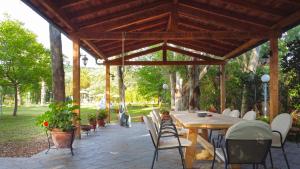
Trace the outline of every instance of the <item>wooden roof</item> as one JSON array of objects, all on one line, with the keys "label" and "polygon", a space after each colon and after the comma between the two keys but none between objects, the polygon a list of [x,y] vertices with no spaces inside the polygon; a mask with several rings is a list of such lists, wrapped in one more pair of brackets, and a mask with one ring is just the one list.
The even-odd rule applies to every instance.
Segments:
[{"label": "wooden roof", "polygon": [[[110,59],[122,53],[122,38],[125,38],[125,52],[132,51],[149,46],[159,44],[157,48],[139,52],[126,56],[129,59],[160,50],[169,50],[185,54],[199,59],[205,61],[219,61],[206,55],[208,54],[221,57],[225,60],[235,57],[248,50],[266,41],[271,37],[277,36],[300,23],[300,0],[180,0],[22,0],[28,5],[48,20],[57,26],[70,37],[75,37],[80,38],[82,47],[84,48],[97,58],[103,59],[107,62],[115,63],[120,62],[120,59]],[[192,52],[186,49],[187,48],[204,53]],[[169,45],[173,44],[177,46]]]}]

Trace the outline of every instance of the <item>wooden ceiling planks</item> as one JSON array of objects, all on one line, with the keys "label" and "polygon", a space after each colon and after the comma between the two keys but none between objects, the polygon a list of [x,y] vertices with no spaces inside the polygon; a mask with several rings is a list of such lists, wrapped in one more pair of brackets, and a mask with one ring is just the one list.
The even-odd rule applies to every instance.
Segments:
[{"label": "wooden ceiling planks", "polygon": [[[127,42],[126,47],[126,52],[132,51],[152,45],[164,42],[165,44],[170,43],[186,48],[218,56],[222,56],[226,59],[232,58],[267,40],[273,32],[281,33],[294,26],[300,23],[300,5],[299,1],[293,0],[267,0],[263,1],[259,0],[191,0],[187,1],[183,0],[79,0],[45,0],[41,1],[35,0],[22,0],[44,17],[56,25],[70,37],[79,36],[84,47],[99,58],[106,59],[112,56],[121,54],[121,40],[103,40],[81,39],[94,32],[98,32],[100,37],[102,32],[112,33],[119,32],[149,32],[152,38],[140,40],[136,42]],[[187,37],[186,39],[162,38],[160,34],[154,34],[150,32],[174,32],[178,33],[195,32],[194,35],[200,36],[202,31],[204,37],[207,32],[226,31],[233,37],[229,38],[205,38],[200,39]],[[237,36],[233,36],[236,31],[238,35],[246,31],[246,35]],[[247,36],[253,34],[253,37]],[[261,34],[267,34],[262,37]]]}]

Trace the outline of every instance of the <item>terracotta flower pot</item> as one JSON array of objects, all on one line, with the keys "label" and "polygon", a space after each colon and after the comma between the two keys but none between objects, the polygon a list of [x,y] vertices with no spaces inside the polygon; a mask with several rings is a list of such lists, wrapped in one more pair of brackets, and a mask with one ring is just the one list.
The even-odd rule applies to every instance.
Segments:
[{"label": "terracotta flower pot", "polygon": [[104,127],[105,126],[105,122],[104,119],[99,119],[97,120],[98,126],[99,127]]},{"label": "terracotta flower pot", "polygon": [[55,147],[60,148],[71,148],[71,144],[72,144],[74,138],[72,138],[72,131],[66,132],[61,131],[63,130],[57,129],[52,129],[51,133],[53,142],[55,146]]}]

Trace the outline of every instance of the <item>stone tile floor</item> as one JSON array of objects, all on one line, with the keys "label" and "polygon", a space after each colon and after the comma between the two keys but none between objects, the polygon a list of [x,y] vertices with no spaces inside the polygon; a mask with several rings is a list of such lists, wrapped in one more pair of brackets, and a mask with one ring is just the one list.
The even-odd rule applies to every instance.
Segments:
[{"label": "stone tile floor", "polygon": [[[154,149],[149,134],[142,123],[133,123],[132,128],[125,128],[118,125],[110,125],[105,128],[97,129],[96,133],[92,132],[88,137],[84,133],[81,140],[75,140],[74,145],[74,156],[71,155],[69,150],[52,150],[46,155],[45,151],[28,158],[0,158],[0,169],[147,169],[151,167],[151,165]],[[177,150],[166,150],[159,152],[159,160],[155,165],[155,169],[182,169],[179,154]],[[286,149],[291,166],[291,169],[300,169],[300,149],[293,143],[286,143]],[[277,169],[285,169],[287,168],[280,150],[273,150],[274,162]],[[196,161],[193,168],[209,169],[211,165],[211,161]],[[222,164],[218,164],[214,169],[224,168]],[[249,166],[242,166],[242,168],[252,168]]]}]

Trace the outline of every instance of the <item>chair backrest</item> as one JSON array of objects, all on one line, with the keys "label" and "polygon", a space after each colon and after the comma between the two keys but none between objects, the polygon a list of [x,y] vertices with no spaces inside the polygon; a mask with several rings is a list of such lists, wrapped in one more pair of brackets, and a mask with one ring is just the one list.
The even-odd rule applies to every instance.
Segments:
[{"label": "chair backrest", "polygon": [[155,114],[152,110],[150,113],[152,120],[156,127],[157,132],[158,131],[160,127],[160,123]]},{"label": "chair backrest", "polygon": [[256,120],[256,112],[254,111],[248,111],[245,115],[244,113],[243,119],[246,120]]},{"label": "chair backrest", "polygon": [[143,119],[146,125],[146,127],[149,131],[151,136],[151,138],[155,147],[157,144],[158,137],[154,124],[150,118],[151,117],[146,116],[143,116]]},{"label": "chair backrest", "polygon": [[156,117],[156,118],[160,124],[162,120],[161,118],[159,109],[153,109],[153,111],[152,111]]},{"label": "chair backrest", "polygon": [[271,146],[272,140],[272,132],[270,126],[262,121],[253,120],[249,121],[242,121],[236,124],[229,128],[225,136],[226,148],[227,164],[240,164],[263,163],[266,159],[268,153]]},{"label": "chair backrest", "polygon": [[230,117],[234,117],[239,118],[240,117],[240,113],[239,110],[232,110],[229,115]]},{"label": "chair backrest", "polygon": [[231,111],[231,109],[229,108],[227,108],[223,110],[222,115],[229,116],[229,115]]},{"label": "chair backrest", "polygon": [[282,140],[280,141],[284,142],[289,131],[292,126],[292,119],[291,115],[286,113],[282,113],[282,114],[277,115],[273,120],[271,124],[272,131],[273,130],[275,130],[280,132],[282,136]]}]

